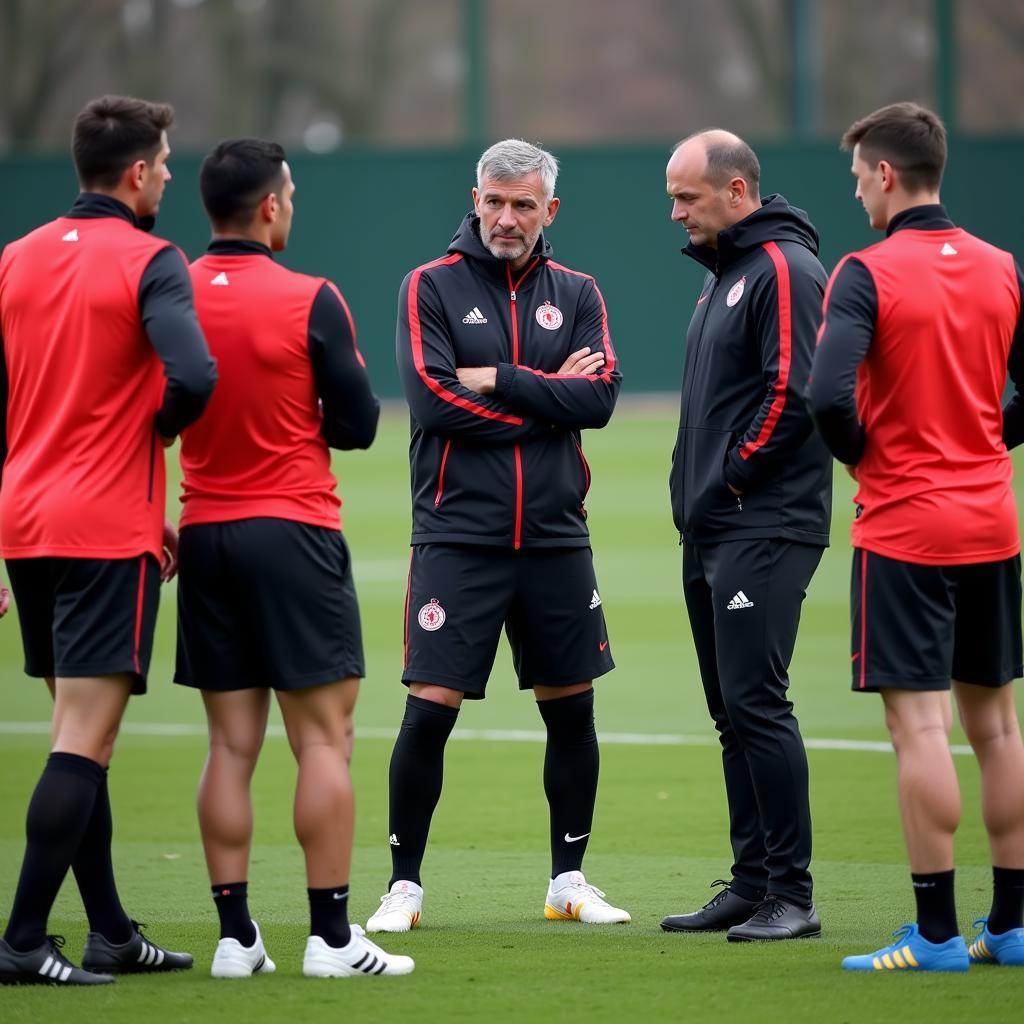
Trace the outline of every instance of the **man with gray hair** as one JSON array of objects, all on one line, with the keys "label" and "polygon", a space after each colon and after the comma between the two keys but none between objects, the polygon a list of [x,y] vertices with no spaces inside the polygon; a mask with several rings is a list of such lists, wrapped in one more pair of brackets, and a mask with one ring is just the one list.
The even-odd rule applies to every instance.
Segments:
[{"label": "man with gray hair", "polygon": [[605,426],[613,410],[621,380],[608,331],[604,302],[593,278],[555,263],[542,230],[554,221],[560,202],[553,196],[558,164],[550,154],[521,140],[507,140],[490,147],[479,160],[471,210],[444,257],[410,272],[400,290],[396,356],[411,415],[412,553],[406,604],[404,682],[409,689],[405,714],[391,760],[389,838],[394,870],[380,909],[367,922],[367,931],[405,932],[420,922],[423,898],[420,871],[432,815],[441,793],[444,748],[464,699],[483,699],[503,625],[509,640],[520,688],[533,690],[548,733],[543,783],[550,807],[552,865],[543,916],[592,923],[628,923],[631,915],[608,904],[580,871],[593,819],[598,773],[592,680],[614,667],[593,565],[584,505],[591,476],[581,447],[581,430]]}]

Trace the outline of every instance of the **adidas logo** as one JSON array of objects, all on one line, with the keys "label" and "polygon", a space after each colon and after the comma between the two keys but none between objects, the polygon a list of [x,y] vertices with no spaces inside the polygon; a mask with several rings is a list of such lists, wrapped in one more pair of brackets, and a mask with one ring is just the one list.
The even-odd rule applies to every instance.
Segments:
[{"label": "adidas logo", "polygon": [[744,592],[740,589],[727,605],[727,610],[736,610],[753,607],[753,602],[748,599]]},{"label": "adidas logo", "polygon": [[211,285],[220,286],[228,286],[230,282],[225,272],[219,272],[210,282]]},{"label": "adidas logo", "polygon": [[940,250],[940,254],[944,256],[957,255],[958,251],[949,243],[947,241]]},{"label": "adidas logo", "polygon": [[475,307],[463,317],[462,323],[466,324],[486,324],[488,321],[478,307]]},{"label": "adidas logo", "polygon": [[76,227],[62,236],[62,241],[71,242],[79,242],[79,237]]},{"label": "adidas logo", "polygon": [[392,833],[389,837],[389,844],[394,847],[399,847],[400,843],[396,834]]},{"label": "adidas logo", "polygon": [[596,589],[593,591],[593,595],[588,609],[593,610],[600,606],[602,603],[601,599]]}]

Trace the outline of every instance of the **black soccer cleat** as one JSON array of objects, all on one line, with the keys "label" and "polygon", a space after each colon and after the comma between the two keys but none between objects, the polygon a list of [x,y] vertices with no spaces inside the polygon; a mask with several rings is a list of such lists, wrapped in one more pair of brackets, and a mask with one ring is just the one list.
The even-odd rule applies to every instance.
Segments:
[{"label": "black soccer cleat", "polygon": [[10,947],[6,941],[0,938],[0,984],[93,985],[112,984],[115,979],[111,975],[86,971],[71,963],[59,950],[66,944],[63,936],[50,935],[42,945],[29,952],[19,952]]},{"label": "black soccer cleat", "polygon": [[87,971],[105,972],[112,974],[165,972],[192,969],[194,959],[190,953],[169,951],[150,941],[142,935],[141,930],[144,926],[133,920],[132,925],[135,931],[132,937],[123,944],[111,944],[101,933],[91,932],[86,937],[82,961],[83,968]]},{"label": "black soccer cleat", "polygon": [[770,895],[760,905],[748,921],[729,929],[727,935],[728,942],[771,941],[821,937],[821,924],[814,905],[807,907]]},{"label": "black soccer cleat", "polygon": [[724,931],[735,925],[748,921],[761,902],[744,898],[731,891],[730,883],[721,878],[711,883],[711,887],[721,886],[725,887],[700,909],[692,913],[667,916],[661,922],[661,929],[671,932],[707,932]]}]

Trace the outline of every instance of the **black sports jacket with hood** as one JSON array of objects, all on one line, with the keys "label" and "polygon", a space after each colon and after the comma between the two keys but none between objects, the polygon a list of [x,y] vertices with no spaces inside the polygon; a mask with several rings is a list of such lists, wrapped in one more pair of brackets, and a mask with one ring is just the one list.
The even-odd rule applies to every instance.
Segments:
[{"label": "black sports jacket with hood", "polygon": [[[590,545],[584,503],[591,476],[581,447],[580,430],[605,426],[613,410],[622,380],[609,336],[604,302],[593,278],[554,263],[550,247],[541,235],[526,266],[514,273],[509,262],[493,257],[480,241],[478,217],[467,215],[444,257],[412,271],[403,282],[399,298],[396,345],[399,372],[411,413],[412,542],[470,543],[511,547],[577,547]],[[606,354],[600,373],[575,376],[557,373],[568,355],[584,346]],[[456,376],[457,367],[498,366],[495,393],[486,397],[464,387]]]},{"label": "black sports jacket with hood", "polygon": [[[804,213],[776,194],[765,199],[761,208],[719,234],[717,249],[691,244],[681,251],[709,269],[687,331],[679,428],[670,477],[673,517],[683,542],[700,544],[747,538],[777,538],[825,546],[829,538],[832,468],[829,453],[813,427],[803,398],[821,320],[826,274],[817,258],[818,234]],[[727,483],[742,493],[735,497]]]}]

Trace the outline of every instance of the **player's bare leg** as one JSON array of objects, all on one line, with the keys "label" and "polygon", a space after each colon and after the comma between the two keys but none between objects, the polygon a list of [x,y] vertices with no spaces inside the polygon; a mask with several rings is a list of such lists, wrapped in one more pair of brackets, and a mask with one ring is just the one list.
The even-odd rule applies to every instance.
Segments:
[{"label": "player's bare leg", "polygon": [[994,688],[955,682],[954,689],[964,730],[978,760],[981,772],[982,813],[991,848],[993,868],[993,899],[989,915],[974,922],[982,929],[969,950],[971,960],[1008,966],[1024,966],[1024,749],[1011,685]]}]

